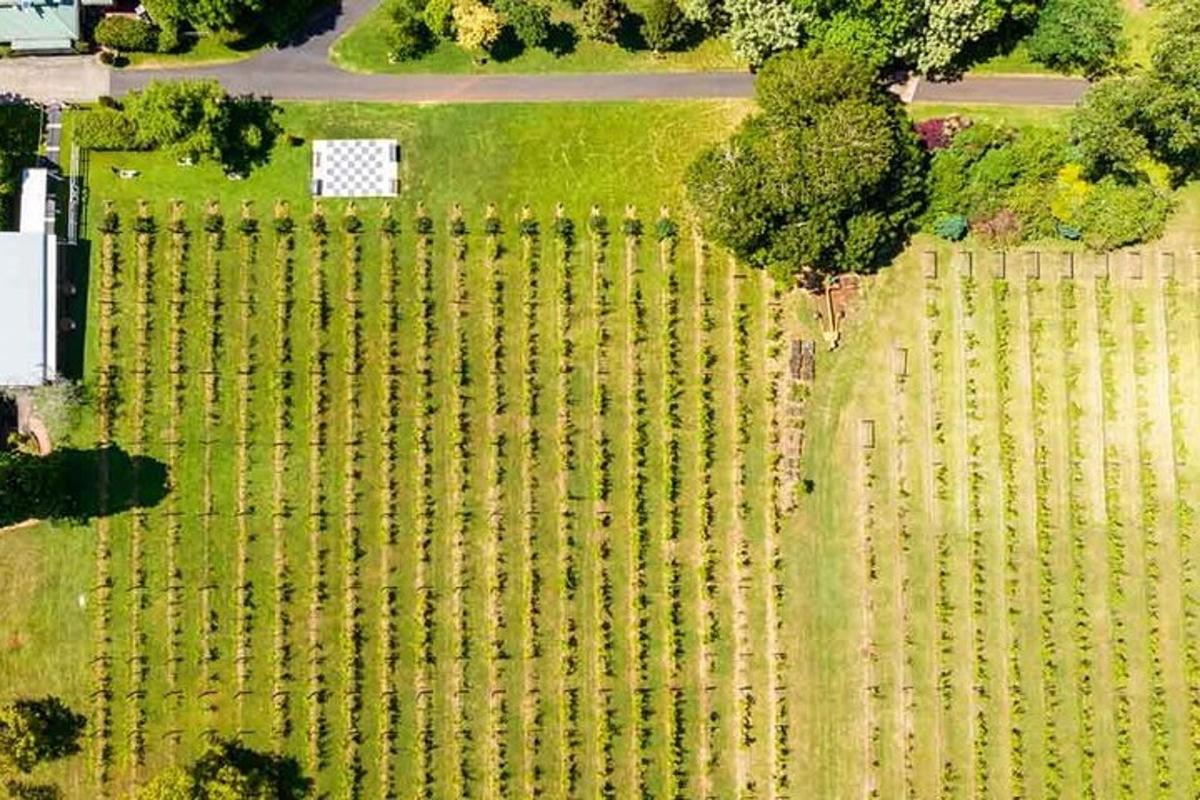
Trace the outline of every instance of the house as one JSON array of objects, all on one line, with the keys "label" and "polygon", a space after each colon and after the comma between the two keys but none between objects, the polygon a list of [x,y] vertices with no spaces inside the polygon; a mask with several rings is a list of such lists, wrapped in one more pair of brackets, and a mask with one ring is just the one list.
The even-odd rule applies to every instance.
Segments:
[{"label": "house", "polygon": [[23,173],[20,230],[13,232],[0,232],[0,388],[33,387],[52,381],[57,377],[58,289],[58,244],[52,218],[47,217],[48,170],[28,169]]},{"label": "house", "polygon": [[0,43],[9,44],[14,54],[59,53],[71,52],[73,44],[81,37],[83,6],[109,6],[112,0],[0,0]]}]

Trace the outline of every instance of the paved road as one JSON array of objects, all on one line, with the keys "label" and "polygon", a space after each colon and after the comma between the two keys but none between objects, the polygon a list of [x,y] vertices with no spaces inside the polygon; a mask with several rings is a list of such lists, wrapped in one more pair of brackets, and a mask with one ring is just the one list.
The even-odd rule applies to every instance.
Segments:
[{"label": "paved road", "polygon": [[[341,9],[316,20],[309,32],[292,42],[239,63],[203,68],[113,71],[107,74],[89,59],[37,59],[37,66],[53,63],[56,71],[50,75],[32,67],[34,60],[0,60],[0,93],[11,91],[37,99],[89,99],[105,93],[120,96],[158,77],[211,77],[219,79],[231,92],[265,95],[284,100],[347,100],[409,102],[517,102],[743,98],[752,95],[753,77],[747,72],[646,73],[632,74],[446,75],[422,74],[396,75],[367,75],[346,73],[330,63],[327,54],[333,42],[372,8],[379,0],[343,0]],[[1008,77],[974,77],[952,83],[919,82],[906,86],[905,99],[946,103],[995,103],[1056,106],[1072,105],[1088,87],[1082,79],[1012,76]]]}]

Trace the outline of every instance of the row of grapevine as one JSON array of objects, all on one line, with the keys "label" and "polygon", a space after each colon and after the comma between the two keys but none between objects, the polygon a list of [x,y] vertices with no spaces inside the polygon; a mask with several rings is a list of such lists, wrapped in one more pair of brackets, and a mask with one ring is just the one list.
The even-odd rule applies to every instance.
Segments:
[{"label": "row of grapevine", "polygon": [[1022,614],[1027,613],[1022,606],[1020,572],[1020,497],[1017,479],[1017,444],[1014,432],[1014,376],[1015,372],[1013,322],[1010,307],[1010,284],[1005,280],[997,277],[992,284],[994,319],[993,337],[995,358],[994,368],[999,428],[999,481],[1002,488],[1002,517],[1004,529],[1004,596],[1009,635],[1009,645],[1006,663],[1011,722],[1009,733],[1010,787],[1014,794],[1023,794],[1027,791],[1025,730],[1028,708],[1022,676],[1020,649],[1016,635]]},{"label": "row of grapevine", "polygon": [[579,579],[577,549],[578,521],[571,503],[568,478],[576,468],[576,422],[571,412],[570,396],[575,367],[575,293],[573,284],[576,270],[574,251],[576,235],[573,220],[566,216],[561,204],[557,207],[554,225],[559,277],[559,295],[557,309],[558,340],[560,345],[556,394],[558,401],[554,433],[558,458],[556,475],[558,506],[556,513],[560,585],[555,588],[561,592],[563,613],[557,633],[561,652],[560,716],[557,721],[561,739],[560,753],[562,774],[559,790],[569,795],[577,791],[579,778],[579,748],[581,744],[579,721],[580,690],[578,685],[579,633],[577,611]]},{"label": "row of grapevine", "polygon": [[238,332],[239,346],[237,372],[237,401],[235,447],[235,512],[237,532],[236,543],[235,640],[235,658],[237,729],[239,733],[246,729],[245,702],[249,689],[252,638],[251,585],[249,577],[250,505],[248,478],[253,419],[250,414],[253,385],[255,343],[252,339],[250,323],[256,312],[251,284],[257,263],[259,246],[257,220],[252,216],[250,204],[243,206],[239,225],[240,237],[240,266],[238,278]]},{"label": "row of grapevine", "polygon": [[486,373],[487,384],[485,416],[488,446],[486,465],[485,509],[489,534],[483,553],[486,575],[487,595],[483,614],[486,630],[485,641],[490,644],[487,661],[487,690],[489,701],[489,729],[488,755],[489,795],[509,796],[511,792],[509,753],[507,748],[511,709],[507,689],[507,641],[509,623],[504,602],[509,581],[508,534],[503,497],[510,442],[502,423],[509,412],[509,398],[503,378],[508,350],[508,333],[505,326],[506,265],[500,262],[502,225],[494,205],[489,205],[485,219],[486,250],[484,258],[485,275],[490,291],[484,307],[484,342],[492,350]]},{"label": "row of grapevine", "polygon": [[444,498],[451,512],[450,597],[451,640],[454,652],[449,689],[455,730],[452,746],[447,749],[446,758],[458,766],[457,785],[460,794],[470,796],[476,775],[473,726],[475,715],[469,714],[466,700],[472,693],[472,677],[467,668],[472,659],[473,638],[468,591],[476,582],[466,551],[468,534],[473,514],[468,502],[472,495],[473,479],[469,466],[475,433],[470,407],[475,379],[475,370],[470,349],[468,321],[470,296],[468,288],[466,224],[459,207],[455,205],[450,216],[450,302],[454,305],[449,314],[453,372],[447,404],[453,424],[450,442],[453,452],[448,486],[450,491]]},{"label": "row of grapevine", "polygon": [[[1195,537],[1196,511],[1191,499],[1195,481],[1188,478],[1192,456],[1187,441],[1186,415],[1187,395],[1183,382],[1187,373],[1180,353],[1187,350],[1180,331],[1189,330],[1184,319],[1192,319],[1185,310],[1189,305],[1181,295],[1183,291],[1178,280],[1172,274],[1165,282],[1161,321],[1167,333],[1168,402],[1172,435],[1172,456],[1177,482],[1175,513],[1182,579],[1182,602],[1184,645],[1183,675],[1187,687],[1200,686],[1200,631],[1196,628],[1200,620],[1200,597],[1195,574]],[[1193,692],[1188,692],[1188,739],[1194,753],[1200,746],[1200,698]],[[1200,770],[1193,769],[1190,794],[1200,793]]]},{"label": "row of grapevine", "polygon": [[345,310],[343,333],[344,371],[343,408],[343,479],[341,513],[343,586],[341,652],[343,693],[342,708],[343,743],[342,768],[344,772],[346,797],[357,798],[362,790],[363,767],[361,754],[362,734],[360,717],[363,705],[363,657],[362,602],[360,596],[361,531],[359,525],[359,485],[362,478],[360,416],[363,355],[361,312],[362,223],[354,203],[350,203],[343,214],[343,275],[346,282],[342,305]]},{"label": "row of grapevine", "polygon": [[[955,609],[949,586],[951,542],[949,527],[941,517],[950,501],[949,470],[944,457],[947,451],[946,415],[941,387],[946,373],[945,346],[943,342],[941,292],[936,276],[928,276],[924,288],[924,343],[928,356],[925,376],[927,397],[926,446],[931,455],[930,463],[932,472],[928,479],[932,486],[936,508],[930,509],[935,551],[935,618],[938,642],[936,683],[940,701],[939,725],[943,730],[948,728],[953,707],[954,691],[952,666],[955,642],[954,621]],[[948,748],[943,746],[938,751],[940,779],[939,795],[954,796],[958,790],[958,768]]]},{"label": "row of grapevine", "polygon": [[94,764],[93,771],[96,785],[102,788],[106,785],[112,764],[112,708],[111,623],[112,611],[111,524],[106,512],[109,501],[110,466],[108,452],[113,440],[113,421],[117,399],[116,335],[117,329],[115,291],[118,278],[120,251],[118,237],[120,221],[117,212],[108,203],[101,224],[98,331],[99,335],[99,357],[97,394],[98,442],[100,449],[97,479],[99,518],[97,525],[96,576],[92,599],[95,605],[95,656],[93,661],[92,726]]},{"label": "row of grapevine", "polygon": [[[876,632],[877,621],[874,597],[878,580],[879,558],[876,539],[879,526],[877,493],[879,481],[876,464],[874,443],[864,440],[852,444],[859,453],[856,479],[857,489],[857,526],[861,579],[859,603],[861,616],[861,641],[860,651],[863,655],[862,711],[864,740],[863,745],[864,761],[862,765],[863,798],[882,798],[880,771],[883,747],[881,717],[883,713],[884,695],[880,685],[879,654]],[[860,430],[860,437],[867,435]]]},{"label": "row of grapevine", "polygon": [[[1106,435],[1104,459],[1104,483],[1108,578],[1105,600],[1112,611],[1112,667],[1114,691],[1114,719],[1116,730],[1117,786],[1124,797],[1134,792],[1132,716],[1129,657],[1127,646],[1129,635],[1125,609],[1127,596],[1126,579],[1128,574],[1124,516],[1122,509],[1123,488],[1120,479],[1122,458],[1116,444]],[[1100,353],[1100,371],[1104,424],[1106,431],[1114,428],[1120,420],[1117,398],[1116,333],[1114,328],[1112,287],[1108,278],[1099,278],[1096,283],[1097,318]]]},{"label": "row of grapevine", "polygon": [[307,414],[309,420],[307,517],[308,521],[308,612],[306,622],[306,710],[305,731],[307,764],[310,772],[318,773],[326,763],[327,721],[324,708],[327,691],[324,671],[326,659],[321,632],[327,593],[325,544],[328,528],[322,461],[328,438],[328,323],[329,309],[325,274],[328,243],[328,225],[320,206],[315,206],[309,221],[310,233],[307,266],[310,278],[310,290],[308,322],[308,340],[311,350],[308,381]]},{"label": "row of grapevine", "polygon": [[379,432],[382,454],[382,478],[379,482],[379,543],[381,580],[378,642],[380,719],[378,776],[380,793],[386,797],[397,797],[398,774],[393,764],[397,751],[400,699],[396,671],[400,659],[399,606],[398,590],[393,580],[398,521],[400,514],[398,468],[400,453],[398,429],[401,410],[400,329],[402,315],[397,298],[399,263],[396,238],[399,226],[390,204],[385,204],[381,214],[380,236],[380,321],[379,340],[382,346],[384,370],[382,399],[384,412],[380,414]]},{"label": "row of grapevine", "polygon": [[[128,748],[135,777],[145,763],[146,745],[146,682],[150,659],[146,655],[147,638],[142,614],[148,604],[147,583],[144,555],[148,529],[148,511],[139,504],[132,514],[130,544],[130,648],[127,662],[130,670],[130,684],[127,698],[131,704],[130,711]],[[142,200],[134,223],[136,258],[134,321],[134,355],[132,415],[133,423],[131,454],[136,458],[145,455],[148,435],[147,408],[150,403],[148,373],[150,361],[151,310],[154,298],[152,289],[155,235],[155,222],[147,204]],[[133,490],[136,501],[141,488],[140,462],[134,461]]]},{"label": "row of grapevine", "polygon": [[1150,672],[1149,693],[1151,750],[1154,784],[1164,790],[1170,790],[1172,779],[1170,764],[1170,733],[1168,729],[1166,693],[1163,658],[1165,627],[1162,610],[1162,549],[1158,495],[1160,478],[1155,467],[1151,438],[1154,423],[1150,406],[1150,346],[1145,307],[1136,300],[1131,309],[1132,334],[1136,391],[1137,431],[1138,487],[1140,513],[1139,526],[1144,544],[1146,601],[1146,609],[1150,628],[1147,639]]},{"label": "row of grapevine", "polygon": [[592,622],[598,617],[598,643],[593,649],[595,655],[589,670],[593,681],[593,696],[588,699],[599,718],[595,739],[600,761],[598,765],[599,785],[594,793],[612,796],[616,792],[614,748],[618,733],[614,697],[606,685],[615,675],[613,596],[610,559],[612,547],[612,491],[613,443],[604,421],[611,405],[611,393],[608,380],[611,370],[611,343],[610,320],[613,310],[607,251],[609,240],[607,220],[594,206],[587,222],[592,259],[591,280],[591,305],[595,321],[595,356],[589,377],[592,385],[590,418],[592,445],[592,498],[594,502],[593,526],[592,569],[597,575],[590,601],[597,609]]},{"label": "row of grapevine", "polygon": [[983,468],[982,416],[978,372],[980,368],[979,337],[975,323],[978,286],[969,266],[960,277],[962,387],[967,459],[966,464],[967,527],[969,538],[969,551],[971,608],[970,613],[973,654],[973,733],[971,737],[974,790],[977,796],[985,796],[989,790],[990,768],[988,764],[990,666],[987,655],[986,630],[988,602],[988,577],[985,546],[986,524],[983,513],[983,496],[988,483]]},{"label": "row of grapevine", "polygon": [[763,545],[763,562],[769,566],[766,596],[766,628],[768,716],[767,728],[771,738],[768,761],[769,797],[786,798],[790,793],[790,775],[789,766],[790,746],[788,704],[786,685],[787,666],[783,607],[785,601],[784,562],[781,545],[784,536],[785,494],[787,484],[786,467],[781,451],[781,399],[784,393],[783,340],[783,292],[778,283],[770,280],[768,313],[764,316],[762,337],[764,342],[767,379],[765,398],[768,435],[769,496],[766,506],[768,517]]},{"label": "row of grapevine", "polygon": [[1095,797],[1095,700],[1093,696],[1094,633],[1088,603],[1086,579],[1086,533],[1089,522],[1083,498],[1085,490],[1082,413],[1080,402],[1080,377],[1082,372],[1076,290],[1074,280],[1062,280],[1058,288],[1064,353],[1066,357],[1066,365],[1063,375],[1065,381],[1068,476],[1067,488],[1068,506],[1067,522],[1070,532],[1072,613],[1075,621],[1071,627],[1074,646],[1077,654],[1075,693],[1080,707],[1080,744],[1083,791],[1086,797]]},{"label": "row of grapevine", "polygon": [[420,599],[420,638],[416,692],[418,739],[417,753],[421,779],[421,795],[428,797],[434,792],[435,758],[435,723],[432,706],[432,689],[435,660],[434,645],[436,630],[436,598],[432,588],[431,562],[436,520],[434,514],[437,502],[433,489],[433,417],[436,405],[434,394],[434,347],[437,341],[437,324],[432,256],[433,222],[423,207],[419,205],[414,223],[417,237],[415,258],[419,277],[422,322],[417,361],[421,389],[417,425],[417,452],[418,494],[415,506],[419,548],[415,577],[417,595]]},{"label": "row of grapevine", "polygon": [[1053,491],[1050,463],[1049,428],[1050,406],[1048,380],[1044,366],[1052,350],[1047,338],[1045,321],[1036,317],[1033,309],[1037,299],[1045,290],[1039,278],[1032,276],[1028,280],[1026,297],[1029,304],[1029,351],[1033,372],[1032,396],[1034,435],[1034,473],[1036,513],[1039,612],[1039,629],[1041,633],[1042,679],[1044,698],[1043,752],[1046,770],[1044,779],[1047,793],[1052,797],[1060,796],[1063,790],[1065,767],[1059,741],[1058,722],[1061,716],[1062,692],[1059,679],[1061,658],[1056,632],[1053,593],[1054,582],[1052,548],[1057,533],[1053,519],[1051,495]]},{"label": "row of grapevine", "polygon": [[907,411],[909,379],[906,365],[893,367],[892,408],[895,442],[893,469],[896,545],[895,611],[899,622],[902,652],[898,686],[900,694],[899,734],[902,757],[901,766],[905,799],[912,800],[918,795],[914,779],[916,742],[914,692],[906,690],[912,683],[917,673],[915,658],[917,643],[913,633],[910,570],[914,548],[913,493],[909,471],[911,436]]},{"label": "row of grapevine", "polygon": [[215,735],[218,726],[219,660],[218,638],[220,619],[214,596],[217,586],[213,562],[213,529],[217,515],[214,482],[213,459],[221,384],[218,367],[222,353],[223,339],[221,333],[224,311],[221,265],[225,243],[224,232],[224,218],[216,201],[210,201],[204,214],[205,245],[205,282],[203,308],[207,322],[202,372],[203,392],[203,442],[202,531],[204,546],[201,591],[201,704],[205,713],[205,737]]},{"label": "row of grapevine", "polygon": [[281,203],[276,207],[274,216],[275,238],[273,270],[275,276],[274,327],[274,371],[272,381],[272,402],[274,409],[272,424],[272,527],[274,610],[272,634],[273,652],[271,694],[271,742],[276,749],[281,749],[291,730],[290,680],[292,659],[291,618],[289,611],[292,593],[291,576],[287,548],[287,523],[290,513],[287,497],[287,467],[292,451],[287,435],[291,426],[290,405],[290,389],[294,379],[291,332],[293,296],[295,238],[289,208]]},{"label": "row of grapevine", "polygon": [[[168,312],[168,391],[167,466],[169,475],[176,476],[180,467],[183,405],[186,388],[184,365],[184,324],[187,302],[185,270],[189,262],[190,235],[184,220],[184,208],[181,202],[173,202],[170,211],[170,246],[168,250],[169,291]],[[183,708],[183,693],[179,680],[184,622],[183,611],[185,588],[180,550],[183,529],[179,493],[171,490],[167,498],[167,587],[166,612],[167,634],[166,681],[168,696],[167,708],[175,715]],[[174,755],[183,731],[173,727],[169,735]]]},{"label": "row of grapevine", "polygon": [[541,369],[539,327],[541,250],[539,225],[526,206],[520,218],[521,262],[524,278],[522,290],[524,373],[521,377],[520,414],[522,421],[518,463],[523,475],[521,486],[523,593],[522,603],[527,615],[522,651],[524,670],[523,680],[522,717],[525,734],[521,756],[523,783],[519,792],[530,797],[540,795],[542,790],[541,773],[534,769],[533,758],[542,743],[542,715],[536,666],[543,658],[541,611],[542,570],[538,556],[536,521],[540,510],[536,464],[541,453],[540,434],[535,422],[540,416],[542,404],[539,377]]},{"label": "row of grapevine", "polygon": [[[689,780],[686,755],[687,708],[681,693],[682,671],[687,658],[682,603],[682,568],[679,555],[682,521],[680,504],[681,478],[680,470],[681,432],[679,376],[681,369],[679,358],[679,282],[677,258],[677,234],[661,237],[658,243],[658,267],[665,284],[662,312],[663,355],[662,370],[663,378],[662,417],[666,421],[663,486],[664,508],[664,533],[667,556],[664,560],[666,589],[668,598],[667,678],[669,682],[669,717],[667,721],[670,763],[668,797],[686,797]],[[662,219],[669,219],[664,209]]]}]

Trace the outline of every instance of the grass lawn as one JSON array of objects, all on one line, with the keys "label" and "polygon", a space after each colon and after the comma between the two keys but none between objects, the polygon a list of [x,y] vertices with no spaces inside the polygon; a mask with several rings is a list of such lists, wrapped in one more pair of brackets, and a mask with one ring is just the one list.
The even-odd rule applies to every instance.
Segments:
[{"label": "grass lawn", "polygon": [[197,35],[184,37],[184,46],[180,51],[173,53],[131,53],[127,55],[128,61],[124,68],[131,69],[143,69],[180,68],[201,66],[235,62],[251,58],[268,46],[265,42],[243,41],[228,41],[217,35]]},{"label": "grass lawn", "polygon": [[[412,73],[481,73],[586,72],[627,72],[743,69],[745,65],[735,60],[725,39],[706,40],[685,51],[654,56],[642,43],[634,20],[643,3],[635,0],[629,5],[635,16],[614,45],[587,41],[565,34],[555,38],[555,53],[545,49],[523,50],[518,42],[502,42],[494,55],[482,64],[452,42],[441,42],[431,53],[416,61],[393,64],[388,62],[388,43],[387,2],[383,3],[336,43],[331,52],[332,61],[344,69],[363,72]],[[575,26],[580,13],[564,3],[554,7],[553,22]]]}]

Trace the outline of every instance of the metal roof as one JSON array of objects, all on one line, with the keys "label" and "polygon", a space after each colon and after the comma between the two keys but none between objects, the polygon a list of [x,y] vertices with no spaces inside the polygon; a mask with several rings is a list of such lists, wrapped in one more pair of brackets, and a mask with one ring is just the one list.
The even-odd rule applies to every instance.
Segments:
[{"label": "metal roof", "polygon": [[53,379],[57,372],[57,241],[55,237],[38,233],[0,232],[0,386],[36,386]]},{"label": "metal roof", "polygon": [[0,0],[0,41],[11,43],[14,50],[60,50],[69,48],[73,40],[79,37],[80,29],[78,0]]},{"label": "metal roof", "polygon": [[36,233],[43,234],[48,232],[47,208],[48,170],[43,168],[25,169],[23,175],[21,194],[20,221],[19,230],[24,233]]}]

